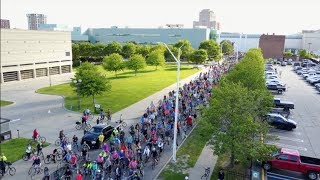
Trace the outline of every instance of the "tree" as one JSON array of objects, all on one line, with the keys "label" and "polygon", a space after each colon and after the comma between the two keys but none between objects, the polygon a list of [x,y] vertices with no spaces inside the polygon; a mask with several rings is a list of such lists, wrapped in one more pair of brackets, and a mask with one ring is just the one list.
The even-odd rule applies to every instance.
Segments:
[{"label": "tree", "polygon": [[151,52],[146,60],[146,63],[151,66],[155,66],[156,67],[156,71],[158,66],[163,66],[165,63],[165,59],[162,51],[156,50],[158,51],[153,51]]},{"label": "tree", "polygon": [[173,46],[177,48],[178,50],[181,46],[181,54],[180,59],[184,60],[185,58],[186,60],[187,56],[191,53],[193,49],[191,45],[190,41],[186,40],[180,40],[173,45]]},{"label": "tree", "polygon": [[288,58],[289,58],[293,56],[293,53],[289,50],[285,52],[284,51],[283,55]]},{"label": "tree", "polygon": [[303,49],[300,49],[298,52],[299,57],[302,58],[312,58],[313,57],[309,52],[308,54],[307,50]]},{"label": "tree", "polygon": [[132,55],[130,58],[126,63],[127,68],[131,70],[134,70],[135,72],[135,76],[137,75],[137,71],[141,69],[145,68],[146,64],[145,59],[142,55],[138,54],[134,54],[136,55]]},{"label": "tree", "polygon": [[122,52],[122,47],[120,43],[113,41],[114,42],[110,42],[109,45],[108,43],[105,49],[105,54],[108,55],[112,54],[113,53],[121,54]]},{"label": "tree", "polygon": [[137,45],[136,52],[137,54],[141,54],[143,57],[147,57],[149,55],[151,47],[150,49],[150,46],[146,45]]},{"label": "tree", "polygon": [[155,51],[159,51],[163,53],[167,50],[165,46],[166,45],[160,44],[156,44],[158,45],[155,45],[150,48],[150,52]]},{"label": "tree", "polygon": [[[164,53],[165,59],[169,61],[175,61],[175,60],[167,48],[166,49]],[[174,55],[176,58],[178,55],[178,48],[175,47],[171,45],[168,45],[168,47]]]},{"label": "tree", "polygon": [[221,43],[222,53],[225,55],[229,55],[233,54],[233,47],[232,43],[228,40],[223,40]]},{"label": "tree", "polygon": [[132,56],[134,53],[135,55],[136,49],[136,45],[134,43],[130,42],[128,43],[127,43],[123,46],[122,50],[122,54],[124,58],[128,58]]},{"label": "tree", "polygon": [[203,49],[198,49],[200,50],[196,50],[191,53],[190,57],[190,61],[196,64],[201,64],[205,62],[208,56],[207,57],[207,52]]},{"label": "tree", "polygon": [[73,42],[72,47],[72,55],[73,67],[79,66],[80,64],[80,53],[79,44],[74,44]]},{"label": "tree", "polygon": [[210,60],[211,58],[217,61],[221,60],[220,59],[219,57],[220,53],[220,47],[218,43],[216,41],[212,40],[205,40],[200,43],[199,49],[203,49],[207,51],[207,54]]},{"label": "tree", "polygon": [[[95,104],[95,96],[111,90],[111,84],[109,80],[104,75],[100,74],[96,66],[88,62],[84,62],[86,63],[82,63],[75,75],[75,80],[77,80],[81,79],[82,81],[79,85],[79,94],[86,97],[91,96],[93,105]],[[77,85],[73,83],[73,80],[71,83],[72,88],[73,87],[77,87]]]},{"label": "tree", "polygon": [[117,71],[122,70],[125,68],[124,61],[123,62],[123,57],[120,55],[116,53],[114,53],[108,56],[105,56],[103,60],[103,64],[102,64],[104,69],[106,69],[108,71],[114,71],[114,72],[117,77]]},{"label": "tree", "polygon": [[93,57],[103,57],[108,54],[105,53],[105,50],[107,46],[103,43],[97,43],[99,44],[94,44],[93,49]]},{"label": "tree", "polygon": [[94,46],[93,44],[88,42],[83,42],[85,43],[80,43],[79,46],[80,56],[86,58],[93,57]]}]

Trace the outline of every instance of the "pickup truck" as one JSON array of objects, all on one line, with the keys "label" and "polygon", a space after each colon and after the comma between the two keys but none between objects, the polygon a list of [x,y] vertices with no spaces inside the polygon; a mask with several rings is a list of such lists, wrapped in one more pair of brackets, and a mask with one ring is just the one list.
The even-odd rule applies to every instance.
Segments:
[{"label": "pickup truck", "polygon": [[284,101],[279,98],[274,98],[274,106],[277,108],[282,108],[287,111],[291,110],[289,109],[294,109],[294,104],[293,102],[285,101]]},{"label": "pickup truck", "polygon": [[279,152],[274,155],[274,159],[268,161],[263,163],[263,168],[268,171],[269,170],[273,168],[286,170],[298,172],[302,173],[306,175],[308,179],[314,180],[318,179],[318,178],[320,171],[320,159],[309,157],[304,156],[300,156],[299,152],[297,150],[293,150],[284,148],[281,148]]},{"label": "pickup truck", "polygon": [[282,91],[286,91],[286,87],[280,84],[267,84],[266,86],[268,90],[272,91],[273,92],[277,92],[275,93],[281,94],[284,92]]}]

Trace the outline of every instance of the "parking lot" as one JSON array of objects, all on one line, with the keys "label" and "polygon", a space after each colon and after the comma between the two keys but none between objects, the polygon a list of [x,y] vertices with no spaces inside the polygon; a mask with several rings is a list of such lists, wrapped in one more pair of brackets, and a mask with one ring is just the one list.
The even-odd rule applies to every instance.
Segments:
[{"label": "parking lot", "polygon": [[[293,70],[293,66],[285,66],[273,65],[277,68],[278,74],[281,74],[280,78],[282,82],[286,84],[287,90],[283,94],[274,96],[287,100],[294,102],[295,108],[294,110],[291,110],[291,114],[288,119],[292,119],[298,123],[297,128],[291,131],[281,130],[277,129],[273,129],[270,134],[278,136],[279,140],[272,142],[268,142],[281,147],[298,150],[301,155],[313,157],[320,158],[320,93],[314,87],[310,85],[300,76],[296,74]],[[285,171],[279,170],[273,170],[267,173],[268,179],[306,179],[303,175],[292,172]]]}]

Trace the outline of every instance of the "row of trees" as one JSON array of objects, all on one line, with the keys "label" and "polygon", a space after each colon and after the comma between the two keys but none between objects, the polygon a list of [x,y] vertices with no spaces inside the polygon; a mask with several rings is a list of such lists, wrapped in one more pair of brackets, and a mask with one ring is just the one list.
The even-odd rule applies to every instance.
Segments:
[{"label": "row of trees", "polygon": [[275,146],[265,144],[262,139],[266,137],[269,125],[266,122],[262,121],[262,117],[268,113],[273,105],[273,97],[269,91],[265,88],[264,69],[264,60],[260,49],[250,49],[243,58],[228,75],[223,78],[218,88],[213,90],[213,95],[210,101],[209,109],[205,111],[205,119],[209,126],[213,134],[214,150],[216,154],[220,155],[226,153],[230,153],[230,157],[231,167],[233,167],[236,160],[247,165],[253,160],[265,160],[270,158],[271,152],[277,150]]},{"label": "row of trees", "polygon": [[[115,53],[121,55],[125,59],[129,59],[132,55],[139,54],[146,58],[150,55],[155,51],[162,53],[166,60],[170,61],[174,61],[173,57],[164,45],[160,44],[156,45],[142,45],[131,42],[127,43],[123,45],[117,42],[112,42],[108,44],[99,43],[95,44],[90,43],[86,42],[86,43],[73,44],[72,49],[73,59],[76,64],[81,60],[84,61],[92,60],[90,61],[101,61],[104,57]],[[180,59],[189,61],[197,64],[205,62],[208,58],[211,60],[219,60],[221,56],[220,51],[220,45],[213,40],[206,40],[201,43],[198,49],[193,49],[190,42],[187,40],[180,40],[172,45],[167,45],[176,57],[178,54],[178,48],[182,47],[181,48],[181,52]],[[222,41],[222,52],[225,54],[230,54],[234,51],[230,41]]]}]

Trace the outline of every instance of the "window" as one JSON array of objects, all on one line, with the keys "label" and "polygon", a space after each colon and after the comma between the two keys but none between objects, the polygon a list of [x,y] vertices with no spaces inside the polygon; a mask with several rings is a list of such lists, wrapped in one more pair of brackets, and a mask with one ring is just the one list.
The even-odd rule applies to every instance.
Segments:
[{"label": "window", "polygon": [[288,155],[285,155],[283,154],[277,157],[279,158],[276,159],[287,161],[289,159]]},{"label": "window", "polygon": [[70,52],[65,52],[66,57],[67,56],[70,56]]},{"label": "window", "polygon": [[296,156],[290,156],[289,160],[292,162],[298,162],[298,157]]}]

